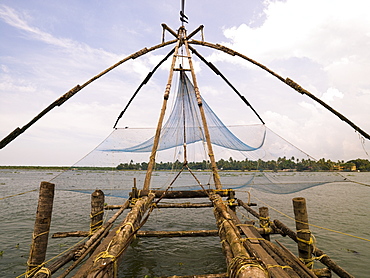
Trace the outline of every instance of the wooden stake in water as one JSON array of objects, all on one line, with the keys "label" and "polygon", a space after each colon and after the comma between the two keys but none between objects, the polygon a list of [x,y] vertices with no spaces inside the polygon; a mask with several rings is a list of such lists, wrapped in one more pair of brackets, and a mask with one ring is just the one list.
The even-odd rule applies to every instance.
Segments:
[{"label": "wooden stake in water", "polygon": [[308,219],[308,215],[306,207],[306,200],[301,197],[293,198],[293,204],[295,217],[297,234],[298,246],[299,258],[305,263],[308,268],[312,269],[313,266],[312,261],[312,252],[313,246],[312,242],[311,233],[309,229]]},{"label": "wooden stake in water", "polygon": [[44,262],[46,255],[51,220],[55,185],[51,183],[47,182],[41,182],[40,187],[38,204],[34,229],[32,243],[29,258],[27,263],[28,265],[27,273],[26,278],[27,277],[39,268]]},{"label": "wooden stake in water", "polygon": [[264,229],[265,233],[261,235],[261,236],[267,240],[270,240],[270,236],[269,233],[271,233],[271,230],[269,214],[268,207],[260,207],[259,209],[260,219],[259,217],[260,223],[260,227]]},{"label": "wooden stake in water", "polygon": [[103,219],[104,213],[104,205],[105,197],[103,191],[99,190],[96,190],[92,193],[91,198],[91,213],[90,217],[91,217],[90,229],[90,233],[93,234],[96,230],[102,226]]}]

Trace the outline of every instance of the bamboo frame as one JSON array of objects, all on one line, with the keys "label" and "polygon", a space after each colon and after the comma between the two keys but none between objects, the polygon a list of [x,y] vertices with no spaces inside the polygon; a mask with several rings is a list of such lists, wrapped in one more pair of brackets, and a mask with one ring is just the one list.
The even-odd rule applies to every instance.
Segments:
[{"label": "bamboo frame", "polygon": [[360,134],[367,139],[370,140],[370,135],[363,130],[343,115],[321,100],[305,89],[288,77],[284,78],[279,75],[267,67],[260,63],[234,50],[220,44],[215,44],[203,41],[191,40],[189,44],[201,45],[221,51],[222,51],[232,56],[238,56],[243,59],[248,61],[266,71],[278,79],[298,92],[306,95],[317,102],[323,106],[328,110],[334,114],[343,121],[345,122],[358,132]]}]

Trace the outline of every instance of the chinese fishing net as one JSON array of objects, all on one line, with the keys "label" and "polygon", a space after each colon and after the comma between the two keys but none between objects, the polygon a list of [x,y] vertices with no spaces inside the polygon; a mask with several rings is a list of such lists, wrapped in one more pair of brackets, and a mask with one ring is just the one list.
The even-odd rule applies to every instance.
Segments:
[{"label": "chinese fishing net", "polygon": [[[214,157],[218,167],[223,189],[231,188],[247,190],[253,189],[265,192],[280,194],[297,192],[308,188],[326,183],[346,180],[342,175],[332,172],[321,172],[324,168],[317,161],[276,134],[263,124],[225,126],[202,97],[198,94],[185,72],[181,71],[179,75],[180,79],[172,109],[160,130],[160,133],[153,172],[150,185],[151,189],[166,189],[170,186],[170,190],[198,190],[204,188],[215,188],[212,173],[209,153],[210,149],[207,143],[206,133],[200,109],[203,109],[208,129]],[[75,165],[58,180],[59,188],[86,193],[91,193],[97,188],[102,189],[106,195],[121,197],[128,197],[134,183],[140,189],[143,185],[150,156],[153,148],[156,128],[130,128],[116,128],[98,147]]]}]

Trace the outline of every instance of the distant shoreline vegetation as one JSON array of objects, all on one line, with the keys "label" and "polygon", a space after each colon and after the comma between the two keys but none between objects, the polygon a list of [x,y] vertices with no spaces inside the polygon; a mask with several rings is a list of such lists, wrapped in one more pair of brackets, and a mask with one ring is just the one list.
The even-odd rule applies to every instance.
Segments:
[{"label": "distant shoreline vegetation", "polygon": [[[247,160],[237,161],[231,157],[227,160],[221,159],[216,162],[219,170],[224,171],[296,171],[300,172],[305,171],[357,171],[366,172],[370,171],[370,161],[365,159],[359,159],[347,161],[348,162],[340,161],[335,162],[323,158],[319,160],[304,159],[300,160],[293,157],[289,159],[285,157],[276,160],[264,161],[260,159],[256,161],[245,159]],[[148,164],[147,162],[135,163],[133,160],[128,163],[121,163],[115,167],[82,167],[74,166],[70,167],[64,166],[0,166],[0,169],[13,169],[36,170],[110,170],[147,170]],[[156,162],[155,170],[164,170],[181,169],[184,164],[179,161],[174,162]],[[204,160],[201,162],[188,162],[189,168],[193,170],[210,170],[210,166],[208,161]]]},{"label": "distant shoreline vegetation", "polygon": [[[256,161],[245,159],[247,160],[237,161],[231,157],[227,160],[222,159],[216,162],[219,170],[257,171],[334,171],[361,171],[365,172],[370,171],[370,160],[361,159],[351,160],[346,162],[342,161],[335,162],[330,160],[327,160],[323,158],[319,160],[304,159],[300,160],[293,157],[289,159],[285,157],[276,160],[264,161],[260,159]],[[117,170],[147,170],[148,162],[136,163],[132,161],[129,163],[122,163],[117,166]],[[183,163],[179,161],[175,162],[162,162],[156,163],[155,169],[158,170],[182,169]],[[210,170],[210,165],[208,161],[203,160],[202,162],[188,162],[189,168],[195,170]]]}]

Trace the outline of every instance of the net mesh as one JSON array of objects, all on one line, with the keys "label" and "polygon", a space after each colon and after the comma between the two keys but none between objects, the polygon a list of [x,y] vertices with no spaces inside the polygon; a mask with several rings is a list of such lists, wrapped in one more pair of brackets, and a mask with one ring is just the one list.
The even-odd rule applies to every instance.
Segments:
[{"label": "net mesh", "polygon": [[[249,190],[254,189],[265,192],[277,194],[284,194],[296,192],[326,183],[335,182],[350,181],[341,175],[333,172],[323,174],[317,163],[313,166],[315,159],[291,144],[262,124],[226,126],[216,115],[203,98],[201,98],[202,104],[210,134],[214,155],[219,169],[222,187],[240,190]],[[185,73],[181,70],[179,85],[171,112],[161,130],[159,145],[155,158],[156,162],[152,176],[151,183],[151,189],[165,189],[171,184],[171,190],[198,190],[202,188],[215,188],[213,181],[205,135],[196,94],[193,85]],[[99,146],[72,167],[72,171],[68,171],[58,178],[59,189],[77,191],[83,193],[91,193],[97,188],[102,189],[107,196],[128,197],[134,180],[140,189],[143,184],[149,158],[153,147],[155,128],[116,128]],[[178,172],[184,170],[184,161],[188,161],[187,168],[192,172],[184,171],[177,177]],[[122,168],[127,171],[117,171]],[[193,179],[195,172],[197,179]]]},{"label": "net mesh", "polygon": [[[180,146],[186,143],[187,145],[198,142],[205,142],[205,134],[197,99],[194,87],[185,73],[181,71],[180,78],[180,82],[175,103],[171,113],[168,119],[161,130],[160,143],[157,151],[161,151]],[[242,141],[231,132],[222,122],[207,104],[203,98],[201,98],[204,110],[212,144],[229,149],[243,151],[250,151],[258,149],[262,146],[266,135],[258,136],[259,141],[254,147]],[[129,147],[113,149],[102,149],[102,151],[111,152],[149,152],[153,149],[154,136],[139,144]]]}]

